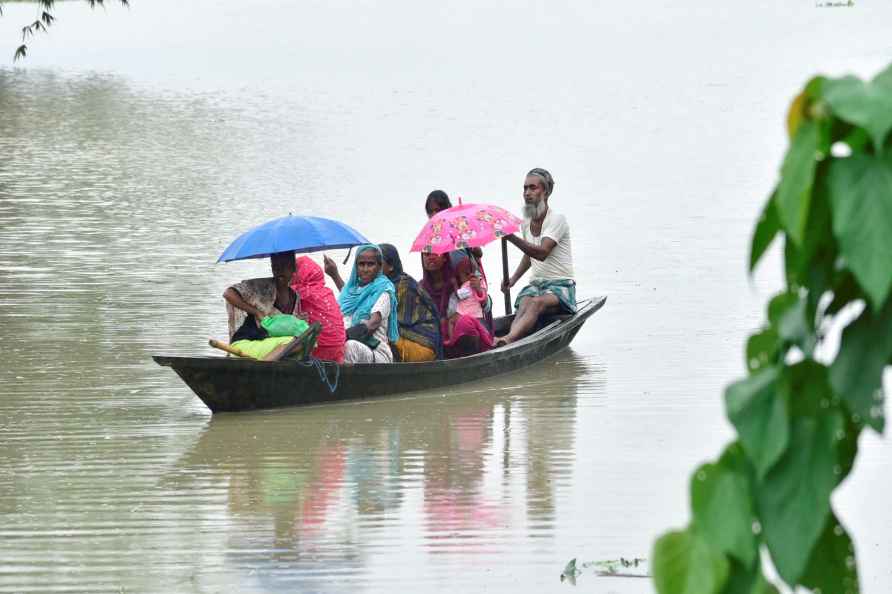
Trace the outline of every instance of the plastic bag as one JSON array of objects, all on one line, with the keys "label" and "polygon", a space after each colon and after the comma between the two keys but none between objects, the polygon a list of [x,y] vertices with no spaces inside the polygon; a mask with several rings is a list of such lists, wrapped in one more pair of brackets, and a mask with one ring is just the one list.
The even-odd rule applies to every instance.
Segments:
[{"label": "plastic bag", "polygon": [[308,329],[309,324],[304,320],[291,315],[286,315],[279,314],[266,317],[261,321],[261,325],[268,333],[270,337],[299,336]]}]

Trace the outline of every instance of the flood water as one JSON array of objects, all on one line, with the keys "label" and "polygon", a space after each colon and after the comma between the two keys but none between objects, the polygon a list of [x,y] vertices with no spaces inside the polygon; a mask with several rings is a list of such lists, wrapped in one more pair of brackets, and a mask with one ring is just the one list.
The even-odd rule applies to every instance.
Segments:
[{"label": "flood water", "polygon": [[[853,8],[820,8],[813,1],[750,2],[711,7],[664,2],[599,5],[468,2],[188,2],[133,0],[129,10],[113,4],[94,13],[80,3],[62,3],[51,35],[33,39],[28,60],[11,65],[19,28],[33,18],[34,6],[6,3],[0,22],[0,404],[0,592],[544,592],[649,593],[649,580],[581,575],[575,587],[558,580],[565,563],[647,556],[657,534],[687,522],[687,481],[695,465],[718,454],[731,435],[720,404],[723,386],[743,373],[742,344],[780,280],[777,252],[752,280],[744,272],[750,229],[775,179],[786,141],[782,124],[787,102],[811,73],[875,73],[892,58],[887,29],[889,4],[857,0]],[[350,223],[372,239],[397,244],[411,274],[421,270],[407,248],[424,221],[423,198],[432,188],[520,211],[522,174],[534,165],[549,168],[557,179],[551,207],[569,217],[580,297],[608,294],[607,306],[587,322],[568,351],[520,373],[407,397],[233,415],[212,415],[170,370],[154,365],[152,354],[208,355],[207,338],[226,334],[222,291],[234,280],[267,274],[265,261],[213,264],[227,243],[246,228],[289,212],[329,216]],[[892,447],[866,434],[855,471],[833,502],[855,538],[864,592],[892,591],[892,515],[888,510]],[[487,247],[484,258],[491,276],[498,277],[498,247]]]}]

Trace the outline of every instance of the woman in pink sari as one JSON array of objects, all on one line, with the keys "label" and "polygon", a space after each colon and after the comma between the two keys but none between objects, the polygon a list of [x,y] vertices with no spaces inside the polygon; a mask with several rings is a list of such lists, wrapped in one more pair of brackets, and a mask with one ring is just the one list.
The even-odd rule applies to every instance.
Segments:
[{"label": "woman in pink sari", "polygon": [[306,318],[309,323],[318,322],[322,325],[322,331],[318,338],[316,347],[311,355],[319,359],[343,363],[346,337],[342,314],[338,302],[331,289],[325,286],[324,275],[321,267],[307,256],[301,256],[296,259],[296,270],[292,278],[291,287],[299,295],[301,316]]},{"label": "woman in pink sari", "polygon": [[451,338],[449,332],[449,299],[458,287],[455,272],[450,262],[449,256],[426,253],[422,255],[423,279],[421,284],[436,304],[441,322],[444,350],[446,358],[456,358],[489,350],[493,344],[492,336],[485,326],[475,317],[459,314],[454,314]]}]

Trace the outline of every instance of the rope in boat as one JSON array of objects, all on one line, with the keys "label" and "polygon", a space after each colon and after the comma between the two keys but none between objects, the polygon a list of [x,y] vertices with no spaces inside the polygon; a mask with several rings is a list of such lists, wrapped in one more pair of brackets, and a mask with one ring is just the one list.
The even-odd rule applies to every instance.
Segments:
[{"label": "rope in boat", "polygon": [[[311,356],[305,361],[300,361],[301,365],[311,366],[315,368],[319,376],[320,380],[328,389],[331,394],[335,393],[338,387],[340,371],[340,366],[336,363],[328,361],[324,361]],[[335,372],[333,381],[329,380],[329,375],[326,369],[329,366],[334,368]]]}]

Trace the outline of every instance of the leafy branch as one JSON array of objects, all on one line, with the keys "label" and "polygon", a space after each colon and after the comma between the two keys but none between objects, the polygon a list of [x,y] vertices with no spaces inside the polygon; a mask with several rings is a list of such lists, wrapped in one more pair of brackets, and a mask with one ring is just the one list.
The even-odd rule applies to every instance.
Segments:
[{"label": "leafy branch", "polygon": [[[777,589],[764,578],[763,558],[770,558],[777,573],[792,589],[798,586],[827,594],[858,593],[859,585],[853,542],[830,505],[831,494],[853,469],[860,432],[867,427],[881,434],[885,424],[882,374],[892,360],[892,239],[892,65],[868,83],[851,76],[835,79],[819,76],[811,79],[792,103],[786,120],[791,144],[781,166],[780,179],[757,222],[750,250],[751,273],[776,238],[782,237],[786,288],[769,301],[766,325],[749,337],[745,348],[748,376],[728,386],[725,395],[726,413],[738,436],[716,461],[699,466],[691,480],[692,521],[686,529],[665,534],[653,545],[653,576],[659,594],[777,594]],[[854,318],[843,330],[839,350],[832,362],[820,356],[828,327]]]},{"label": "leafy branch", "polygon": [[[48,28],[55,22],[56,18],[53,13],[55,6],[55,0],[37,0],[38,10],[38,16],[33,22],[27,25],[22,28],[22,42],[15,51],[13,59],[14,62],[27,56],[28,48],[26,41],[37,33],[46,33]],[[86,0],[91,8],[105,5],[105,0]],[[129,0],[118,0],[123,6],[129,6]],[[0,4],[0,16],[3,16],[2,2]]]}]

